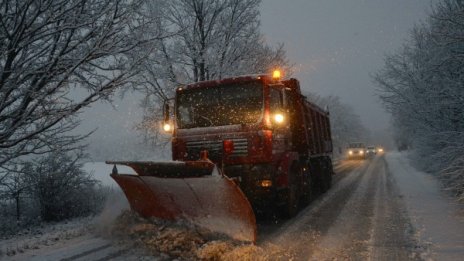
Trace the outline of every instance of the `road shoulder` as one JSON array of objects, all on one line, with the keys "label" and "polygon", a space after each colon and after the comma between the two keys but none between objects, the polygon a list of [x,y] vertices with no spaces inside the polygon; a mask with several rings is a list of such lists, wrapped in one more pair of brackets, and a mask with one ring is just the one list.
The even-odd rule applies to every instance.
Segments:
[{"label": "road shoulder", "polygon": [[422,257],[425,259],[444,260],[461,260],[464,255],[464,219],[462,216],[462,205],[459,204],[445,193],[440,186],[436,178],[428,174],[418,171],[410,165],[406,153],[392,152],[385,155],[389,170],[393,175],[400,190],[400,193],[406,205],[412,223],[416,230],[416,238],[420,245],[424,247],[424,252]]}]

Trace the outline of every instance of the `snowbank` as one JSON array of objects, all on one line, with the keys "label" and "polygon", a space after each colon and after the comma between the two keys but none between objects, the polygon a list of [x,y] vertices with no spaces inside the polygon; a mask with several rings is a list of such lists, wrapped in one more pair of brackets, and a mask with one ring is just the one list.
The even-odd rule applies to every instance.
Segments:
[{"label": "snowbank", "polygon": [[412,221],[417,230],[417,234],[419,242],[430,247],[431,253],[431,257],[435,260],[461,260],[464,255],[464,208],[442,190],[436,178],[432,176],[418,171],[409,164],[408,158],[406,153],[392,152],[386,155],[389,171],[394,175],[408,209]]},{"label": "snowbank", "polygon": [[92,217],[88,217],[84,218],[78,218],[57,223],[44,223],[36,227],[26,229],[18,233],[14,236],[0,239],[0,260],[12,258],[14,261],[17,255],[21,255],[27,253],[36,253],[40,251],[39,249],[48,248],[53,248],[65,244],[72,239],[88,234],[91,227],[92,221]]},{"label": "snowbank", "polygon": [[167,256],[169,260],[175,259],[186,260],[205,260],[218,261],[222,260],[226,261],[239,260],[291,260],[291,258],[285,250],[274,245],[267,245],[264,247],[257,246],[252,244],[235,241],[222,234],[216,233],[210,231],[182,221],[172,222],[153,218],[149,219],[142,218],[130,211],[127,211],[118,217],[113,228],[112,236],[119,239],[121,244],[133,244],[138,247],[142,247],[154,256]]}]

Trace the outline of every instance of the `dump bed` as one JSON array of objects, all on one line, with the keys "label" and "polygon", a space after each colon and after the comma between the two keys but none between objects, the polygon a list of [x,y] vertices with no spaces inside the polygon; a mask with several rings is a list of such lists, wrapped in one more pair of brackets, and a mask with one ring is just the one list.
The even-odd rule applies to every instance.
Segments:
[{"label": "dump bed", "polygon": [[327,154],[332,153],[332,142],[331,137],[330,126],[329,113],[323,110],[314,104],[308,101],[303,96],[304,102],[304,108],[305,122],[306,122],[309,141],[309,150],[312,155]]},{"label": "dump bed", "polygon": [[292,90],[291,95],[291,99],[295,104],[295,120],[298,124],[295,133],[297,136],[298,144],[296,144],[297,150],[301,154],[308,154],[311,156],[330,155],[332,152],[332,141],[331,137],[329,113],[307,99],[301,92],[298,79],[291,79],[283,83]]}]

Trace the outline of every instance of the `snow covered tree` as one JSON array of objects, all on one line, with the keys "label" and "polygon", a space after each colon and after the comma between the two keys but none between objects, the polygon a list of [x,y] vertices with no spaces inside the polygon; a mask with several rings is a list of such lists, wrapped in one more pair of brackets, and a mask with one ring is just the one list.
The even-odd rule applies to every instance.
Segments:
[{"label": "snow covered tree", "polygon": [[26,178],[24,174],[25,172],[24,170],[28,168],[29,164],[22,166],[17,165],[10,171],[14,171],[16,175],[10,175],[3,180],[0,184],[0,201],[7,202],[13,201],[15,210],[16,221],[20,222],[22,215],[24,198],[28,197],[28,193],[29,185]]},{"label": "snow covered tree", "polygon": [[146,98],[142,101],[142,106],[146,111],[144,121],[140,124],[141,128],[156,136],[159,127],[157,123],[161,120],[160,110],[162,101],[172,96],[175,88],[181,84],[247,74],[266,73],[276,66],[290,72],[290,67],[282,44],[274,48],[266,44],[260,31],[259,10],[260,0],[158,0],[147,5],[148,14],[157,18],[155,30],[171,36],[160,40],[156,42],[156,50],[144,64],[141,83],[137,88],[147,94]]},{"label": "snow covered tree", "polygon": [[[134,0],[0,0],[0,168],[13,160],[29,155],[45,154],[60,148],[73,149],[76,143],[81,137],[69,134],[70,130],[74,129],[78,123],[75,116],[82,108],[100,99],[109,99],[114,90],[129,83],[137,73],[138,66],[146,55],[142,52],[134,52],[139,48],[146,46],[150,39],[142,35],[149,22],[138,13],[142,1]],[[6,176],[0,174],[0,180]]]},{"label": "snow covered tree", "polygon": [[[232,75],[245,74],[264,71],[268,66],[287,65],[281,46],[276,49],[266,46],[259,30],[259,9],[260,0],[174,0],[165,2],[160,24],[175,33],[171,39],[160,42],[168,71],[172,69],[173,78],[176,83],[194,82],[221,78]],[[264,61],[269,63],[263,65]]]},{"label": "snow covered tree", "polygon": [[24,169],[24,174],[27,179],[30,194],[37,202],[40,209],[41,219],[45,221],[57,221],[72,217],[83,216],[90,214],[95,210],[95,205],[99,203],[95,201],[98,182],[88,173],[82,171],[82,152],[72,153],[65,153],[55,152],[46,156],[28,163]]},{"label": "snow covered tree", "polygon": [[375,80],[380,88],[379,94],[389,112],[391,112],[396,130],[396,139],[401,142],[403,147],[410,147],[414,148],[412,156],[418,167],[424,170],[435,173],[442,173],[447,179],[456,182],[455,186],[460,188],[458,193],[463,193],[464,171],[462,167],[464,147],[464,87],[464,2],[457,0],[444,0],[435,5],[429,19],[412,30],[410,40],[396,53],[386,57],[384,68],[375,75]]}]

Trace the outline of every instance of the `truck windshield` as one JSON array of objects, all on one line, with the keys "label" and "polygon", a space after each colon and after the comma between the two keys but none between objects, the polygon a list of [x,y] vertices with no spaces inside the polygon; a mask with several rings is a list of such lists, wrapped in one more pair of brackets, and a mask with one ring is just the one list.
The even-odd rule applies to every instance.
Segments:
[{"label": "truck windshield", "polygon": [[248,83],[224,85],[199,89],[187,90],[178,94],[177,99],[177,123],[179,128],[184,128],[204,127],[255,123],[259,121],[262,115],[263,109],[263,86],[258,82],[248,82]]}]

